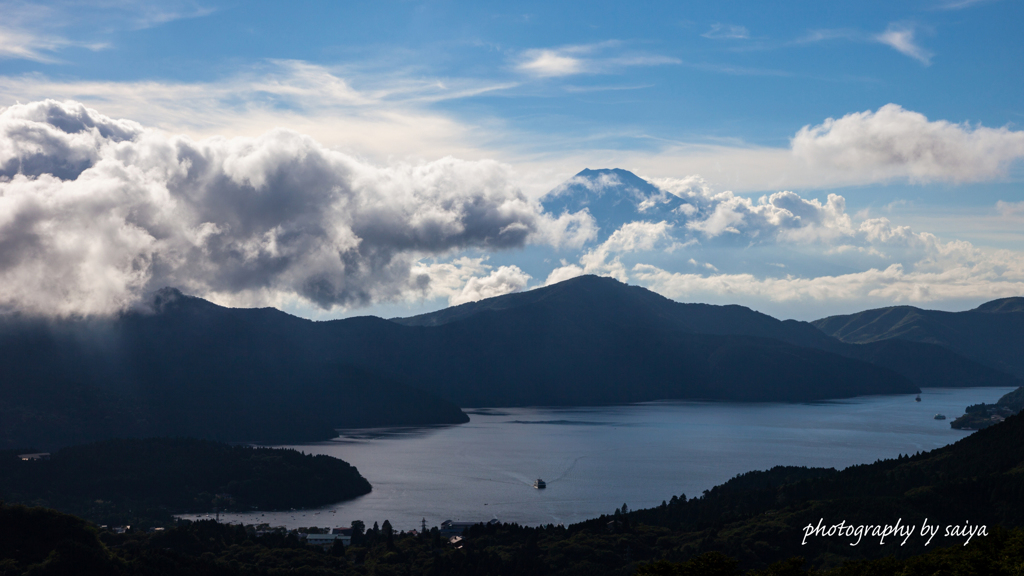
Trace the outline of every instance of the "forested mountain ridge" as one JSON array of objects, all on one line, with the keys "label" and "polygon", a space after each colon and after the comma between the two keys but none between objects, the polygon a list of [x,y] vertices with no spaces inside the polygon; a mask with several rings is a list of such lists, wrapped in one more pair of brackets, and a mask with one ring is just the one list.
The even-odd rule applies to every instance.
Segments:
[{"label": "forested mountain ridge", "polygon": [[827,317],[811,323],[821,331],[845,342],[864,343],[903,340],[941,345],[965,357],[1019,377],[1024,377],[1024,297],[1013,297],[990,301],[972,310],[960,312],[948,312],[922,309],[910,306],[898,306],[864,311],[856,314]]},{"label": "forested mountain ridge", "polygon": [[315,346],[317,324],[271,309],[246,310],[225,308],[165,289],[155,296],[152,310],[133,311],[112,319],[54,320],[6,317],[0,325],[0,447],[36,446],[47,448],[117,437],[186,436],[225,441],[283,443],[325,440],[336,436],[335,428],[448,424],[467,422],[469,418],[455,405],[422,390],[341,361]]},{"label": "forested mountain ridge", "polygon": [[742,306],[676,302],[641,287],[624,285],[609,277],[582,276],[547,287],[459,305],[435,312],[391,321],[408,326],[436,327],[491,316],[513,322],[519,316],[558,318],[564,323],[575,324],[591,321],[589,329],[599,331],[615,327],[627,327],[708,335],[766,338],[805,348],[816,349],[872,364],[896,372],[921,387],[1021,386],[1024,382],[1009,374],[965,357],[943,346],[932,343],[895,340],[849,344],[825,334],[811,323],[789,320],[782,321]]},{"label": "forested mountain ridge", "polygon": [[55,446],[112,437],[170,435],[244,442],[296,442],[331,438],[335,428],[453,424],[469,420],[457,406],[602,405],[669,399],[703,399],[749,401],[806,401],[874,394],[915,393],[923,386],[1020,386],[1020,380],[933,344],[894,339],[866,344],[846,344],[828,336],[808,323],[777,320],[744,307],[677,303],[645,289],[606,278],[583,276],[548,287],[493,298],[414,318],[386,320],[369,316],[315,323],[272,309],[230,309],[166,288],[155,295],[148,309],[129,311],[115,318],[47,320],[7,316],[0,318],[0,446]]}]

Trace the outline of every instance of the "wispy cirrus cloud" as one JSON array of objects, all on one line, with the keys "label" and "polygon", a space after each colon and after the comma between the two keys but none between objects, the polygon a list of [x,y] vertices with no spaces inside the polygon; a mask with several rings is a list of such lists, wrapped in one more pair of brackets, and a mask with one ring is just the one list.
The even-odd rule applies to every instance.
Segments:
[{"label": "wispy cirrus cloud", "polygon": [[209,82],[181,82],[156,80],[122,81],[56,80],[40,74],[0,77],[0,102],[9,103],[48,99],[75,99],[117,117],[131,118],[151,127],[201,138],[219,135],[255,137],[279,126],[287,126],[329,145],[384,161],[390,158],[457,156],[463,158],[482,158],[498,156],[487,144],[488,131],[429,109],[432,103],[502,90],[515,84],[469,80],[396,77],[384,79],[373,75],[355,88],[350,77],[337,70],[300,61],[272,60],[244,68],[232,75]]},{"label": "wispy cirrus cloud", "polygon": [[75,42],[58,36],[40,35],[24,30],[0,27],[0,59],[20,59],[49,64],[61,61],[56,55],[60,50],[70,47],[81,47],[93,50],[101,50],[109,46],[104,43],[91,43]]},{"label": "wispy cirrus cloud", "polygon": [[[96,51],[111,48],[111,43],[103,38],[114,30],[136,30],[154,27],[176,20],[201,17],[212,14],[215,10],[187,0],[159,2],[132,0],[121,2],[60,0],[53,2],[33,2],[0,0],[0,14],[4,15],[0,28],[0,59],[23,59],[45,64],[61,63],[58,53],[69,48],[83,48]],[[76,27],[89,31],[85,33],[72,34],[70,30]]]},{"label": "wispy cirrus cloud", "polygon": [[623,42],[612,40],[600,43],[525,50],[520,54],[515,69],[528,75],[541,78],[562,77],[583,74],[596,74],[611,73],[628,67],[665,65],[682,63],[679,59],[650,53],[620,50]]},{"label": "wispy cirrus cloud", "polygon": [[727,25],[716,23],[711,25],[710,29],[700,36],[711,39],[748,39],[750,36],[748,29],[744,26],[736,25]]},{"label": "wispy cirrus cloud", "polygon": [[850,28],[828,29],[814,29],[809,31],[804,35],[790,42],[791,45],[810,44],[835,40],[845,40],[863,43],[878,43],[886,45],[905,55],[917,60],[927,66],[931,64],[931,58],[935,55],[918,44],[916,38],[916,26],[895,23],[889,25],[886,30],[880,33],[870,33],[860,30]]},{"label": "wispy cirrus cloud", "polygon": [[968,8],[977,5],[995,2],[1000,0],[950,0],[948,1],[940,2],[935,8],[939,10],[959,10]]},{"label": "wispy cirrus cloud", "polygon": [[903,54],[917,60],[926,66],[930,65],[933,54],[919,45],[915,39],[915,27],[893,24],[888,27],[886,31],[874,36],[874,40],[878,42],[889,46]]}]

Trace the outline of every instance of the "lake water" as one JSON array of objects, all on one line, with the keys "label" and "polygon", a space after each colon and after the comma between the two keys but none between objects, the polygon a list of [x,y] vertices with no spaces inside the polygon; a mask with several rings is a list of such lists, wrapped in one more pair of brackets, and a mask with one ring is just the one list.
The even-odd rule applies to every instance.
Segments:
[{"label": "lake water", "polygon": [[[418,528],[423,517],[431,527],[447,519],[467,521],[499,520],[529,525],[571,523],[609,513],[626,503],[632,509],[651,507],[682,493],[692,497],[743,472],[787,465],[840,468],[948,445],[970,433],[949,428],[949,422],[971,404],[995,401],[1013,388],[975,388],[971,389],[926,389],[917,403],[913,395],[877,396],[809,404],[663,402],[610,407],[468,410],[471,422],[453,427],[349,431],[334,441],[290,447],[309,453],[332,455],[354,464],[373,486],[372,493],[351,501],[312,510],[221,515],[221,522],[266,523],[294,528],[302,526],[346,527],[356,518],[370,525],[387,519],[398,529]],[[548,482],[545,490],[531,488],[537,477]],[[946,414],[948,421],[933,420],[935,413]]]}]

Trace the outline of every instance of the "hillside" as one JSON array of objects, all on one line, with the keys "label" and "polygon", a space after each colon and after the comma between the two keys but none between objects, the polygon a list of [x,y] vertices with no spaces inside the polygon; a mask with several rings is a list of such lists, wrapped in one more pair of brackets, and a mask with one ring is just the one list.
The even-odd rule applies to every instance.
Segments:
[{"label": "hillside", "polygon": [[590,276],[582,276],[552,286],[456,306],[436,312],[392,321],[407,326],[437,327],[491,315],[514,323],[516,316],[528,314],[560,319],[568,323],[580,323],[587,317],[599,318],[603,324],[591,326],[595,331],[610,326],[629,326],[661,331],[723,336],[742,336],[770,339],[800,347],[819,350],[868,363],[898,373],[920,387],[1020,386],[1024,383],[1015,377],[967,358],[937,344],[896,340],[888,340],[856,345],[842,342],[823,333],[810,323],[788,320],[782,321],[739,305],[718,306],[706,304],[677,302],[640,287],[624,285],[613,279]]},{"label": "hillside", "polygon": [[413,318],[386,320],[369,316],[316,323],[272,309],[228,309],[167,288],[156,295],[149,308],[108,319],[47,320],[5,317],[0,322],[0,445],[50,447],[114,437],[187,436],[233,442],[301,442],[333,438],[336,428],[453,424],[469,420],[457,406],[602,405],[669,399],[707,399],[729,401],[806,401],[874,394],[914,393],[924,386],[1019,386],[1021,381],[934,344],[893,339],[865,344],[844,344],[806,323],[777,320],[744,307],[677,303],[645,289],[606,278],[583,276],[551,286],[476,302]]},{"label": "hillside", "polygon": [[336,436],[335,428],[465,423],[469,418],[454,404],[406,384],[337,360],[318,341],[318,324],[271,309],[249,310],[225,308],[166,289],[156,296],[153,311],[132,312],[115,319],[51,321],[7,318],[0,328],[0,447],[37,446],[45,449],[115,437],[186,436],[224,441],[277,443],[319,441]]},{"label": "hillside", "polygon": [[[849,538],[812,538],[802,546],[802,528],[823,518],[826,524],[835,524],[842,520],[855,525],[894,524],[899,517],[905,525],[920,524],[927,518],[930,525],[951,525],[1024,526],[1024,486],[1020,476],[1024,468],[1024,416],[1017,415],[948,446],[925,453],[838,470],[783,467],[741,475],[693,500],[674,499],[668,506],[632,513],[629,520],[668,528],[679,535],[673,544],[696,552],[720,550],[748,564],[761,564],[794,555],[806,556],[815,565],[833,565],[841,559],[862,559],[893,555],[904,558],[927,551],[923,540],[915,535],[904,547],[889,539],[883,547],[877,538],[853,548]],[[939,534],[931,546],[961,544],[967,539]]]},{"label": "hillside", "polygon": [[961,312],[948,312],[929,310],[908,306],[899,306],[865,311],[855,314],[827,317],[811,323],[823,332],[845,342],[854,343],[866,343],[902,340],[940,345],[965,357],[1020,378],[1024,376],[1024,298],[1017,297],[991,301],[972,310]]}]

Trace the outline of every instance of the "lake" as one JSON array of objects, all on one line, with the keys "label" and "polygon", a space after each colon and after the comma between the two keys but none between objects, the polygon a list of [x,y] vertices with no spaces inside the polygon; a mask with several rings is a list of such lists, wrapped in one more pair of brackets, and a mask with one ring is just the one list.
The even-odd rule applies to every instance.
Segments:
[{"label": "lake", "polygon": [[[356,518],[370,525],[388,519],[396,529],[418,528],[423,517],[431,527],[445,520],[516,522],[522,524],[568,524],[611,512],[625,503],[631,509],[651,507],[680,494],[692,497],[743,472],[785,465],[840,468],[948,445],[971,432],[951,429],[948,423],[972,403],[992,403],[1014,388],[976,388],[968,389],[925,389],[917,403],[913,395],[875,396],[808,404],[756,403],[663,402],[607,407],[484,409],[466,410],[472,421],[451,427],[346,431],[335,441],[289,447],[305,452],[335,456],[355,465],[373,486],[373,492],[358,499],[314,510],[221,514],[221,522],[266,523],[294,528],[303,526],[346,527]],[[537,477],[548,482],[545,490],[531,488]],[[936,413],[945,414],[950,420],[933,420]]]}]

